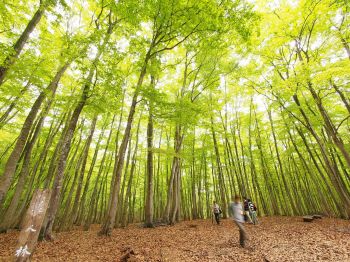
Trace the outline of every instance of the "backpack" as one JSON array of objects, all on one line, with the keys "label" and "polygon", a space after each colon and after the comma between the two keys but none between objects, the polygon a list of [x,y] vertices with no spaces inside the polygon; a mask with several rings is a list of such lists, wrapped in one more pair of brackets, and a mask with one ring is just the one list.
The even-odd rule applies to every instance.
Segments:
[{"label": "backpack", "polygon": [[256,208],[254,204],[250,201],[248,203],[249,210],[252,211],[256,211]]},{"label": "backpack", "polygon": [[219,206],[218,206],[219,205],[213,207],[213,213],[219,213],[219,215],[221,210]]},{"label": "backpack", "polygon": [[253,204],[255,203],[249,202],[249,209],[252,211],[256,211],[257,209],[255,205]]}]

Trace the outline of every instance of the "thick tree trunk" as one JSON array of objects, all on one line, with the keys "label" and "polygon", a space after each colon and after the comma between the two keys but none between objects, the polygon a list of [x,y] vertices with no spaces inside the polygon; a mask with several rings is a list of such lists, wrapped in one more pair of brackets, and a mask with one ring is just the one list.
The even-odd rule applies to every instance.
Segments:
[{"label": "thick tree trunk", "polygon": [[29,133],[32,128],[33,123],[40,108],[44,100],[49,93],[54,93],[61,78],[64,73],[68,67],[70,63],[66,63],[60,68],[53,79],[44,91],[42,91],[34,103],[31,109],[26,118],[22,128],[19,136],[13,150],[6,163],[3,174],[0,178],[0,206],[2,203],[11,183],[14,174],[20,157],[23,149],[28,138]]},{"label": "thick tree trunk", "polygon": [[[30,162],[32,155],[32,151],[41,131],[42,127],[48,112],[51,106],[52,100],[55,94],[55,90],[53,90],[52,96],[45,107],[37,124],[34,132],[31,139],[28,142],[25,148],[25,153],[22,167],[16,187],[14,195],[12,199],[9,207],[4,217],[4,221],[0,226],[0,232],[2,228],[6,228],[14,226],[16,223],[15,217],[14,215],[16,211],[25,185],[29,175]],[[27,190],[32,190],[31,188]]]},{"label": "thick tree trunk", "polygon": [[52,233],[53,225],[58,209],[59,202],[61,189],[63,182],[63,178],[66,162],[71,145],[71,141],[74,133],[79,116],[86,102],[88,88],[84,88],[84,93],[81,98],[81,99],[76,107],[68,124],[67,132],[64,137],[62,145],[60,151],[58,163],[52,192],[50,202],[50,206],[48,212],[48,219],[44,235],[48,239],[52,239]]},{"label": "thick tree trunk", "polygon": [[124,205],[125,200],[124,195],[125,197],[125,190],[128,178],[128,174],[130,175],[129,169],[130,161],[131,157],[132,159],[132,139],[129,140],[129,141],[126,163],[124,173],[123,180],[120,192],[120,196],[118,202],[117,218],[116,220],[115,227],[117,227],[120,222],[121,224],[124,216],[124,210],[128,209],[126,208],[128,207]]},{"label": "thick tree trunk", "polygon": [[171,222],[170,214],[174,197],[176,193],[176,188],[173,186],[176,185],[177,173],[178,171],[179,173],[180,165],[180,160],[178,156],[177,156],[180,152],[181,147],[184,136],[182,133],[182,130],[180,125],[176,126],[174,143],[175,155],[173,158],[171,171],[168,188],[167,195],[167,201],[166,206],[164,211],[163,220],[166,224]]},{"label": "thick tree trunk", "polygon": [[[78,164],[76,168],[74,181],[71,186],[70,192],[65,205],[66,206],[64,214],[65,214],[62,222],[60,226],[60,230],[66,230],[70,228],[73,223],[75,218],[77,214],[82,187],[87,161],[88,154],[92,140],[93,135],[94,133],[97,120],[97,114],[93,119],[91,125],[90,131],[85,143],[83,151],[78,161]],[[77,185],[73,206],[71,203],[73,193],[76,183]]]},{"label": "thick tree trunk", "polygon": [[89,74],[83,87],[82,93],[79,101],[74,110],[70,120],[68,124],[67,131],[63,139],[62,145],[60,149],[60,155],[58,160],[57,169],[52,192],[50,201],[50,205],[47,217],[48,217],[47,224],[44,231],[44,236],[49,239],[51,239],[53,224],[55,219],[59,204],[61,189],[63,182],[64,174],[66,163],[70,149],[71,145],[71,141],[73,137],[79,116],[84,107],[89,96],[89,93],[92,85],[92,81],[96,67],[103,52],[105,47],[107,44],[113,31],[115,23],[109,23],[108,29],[101,45],[99,46],[98,51],[92,64]]}]

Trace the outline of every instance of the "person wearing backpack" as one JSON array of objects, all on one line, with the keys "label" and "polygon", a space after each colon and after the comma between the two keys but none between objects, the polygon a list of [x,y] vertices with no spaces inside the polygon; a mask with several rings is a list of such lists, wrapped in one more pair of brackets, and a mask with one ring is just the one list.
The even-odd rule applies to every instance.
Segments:
[{"label": "person wearing backpack", "polygon": [[243,217],[244,211],[242,205],[241,201],[240,203],[240,198],[237,194],[234,198],[233,196],[233,203],[232,201],[229,205],[229,210],[234,222],[237,226],[239,229],[239,240],[241,247],[245,247],[245,240],[247,240],[248,239],[247,234],[243,225],[245,221],[244,220],[244,215]]},{"label": "person wearing backpack", "polygon": [[256,207],[253,202],[249,199],[247,199],[248,205],[249,213],[251,220],[254,225],[258,224],[258,222],[256,210],[257,210]]},{"label": "person wearing backpack", "polygon": [[215,220],[218,225],[220,224],[220,215],[222,212],[220,206],[215,202],[217,201],[213,201],[213,205],[212,210],[215,217]]},{"label": "person wearing backpack", "polygon": [[249,202],[247,198],[245,197],[243,197],[244,215],[244,220],[247,222],[253,223],[252,219],[250,215],[249,206]]}]

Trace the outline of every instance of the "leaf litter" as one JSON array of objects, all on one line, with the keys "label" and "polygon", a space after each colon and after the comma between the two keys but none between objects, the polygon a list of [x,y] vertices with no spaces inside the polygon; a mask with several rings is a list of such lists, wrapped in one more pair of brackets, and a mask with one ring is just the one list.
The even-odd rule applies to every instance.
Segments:
[{"label": "leaf litter", "polygon": [[[238,230],[231,219],[222,220],[221,225],[212,224],[211,220],[195,220],[181,222],[171,226],[164,226],[153,228],[142,228],[140,224],[134,224],[127,227],[115,229],[111,237],[98,236],[99,225],[93,225],[89,231],[83,231],[81,227],[75,227],[73,231],[56,233],[54,241],[45,241],[39,242],[31,261],[161,261],[175,262],[180,261],[258,261],[268,262],[297,261],[324,261],[341,262],[350,261],[350,221],[346,220],[328,218],[318,219],[310,223],[304,223],[301,217],[266,217],[260,219],[260,225],[245,224],[249,239],[246,248],[240,248],[238,241]],[[0,234],[0,261],[10,261],[15,251],[16,242],[19,234],[18,230],[4,234]]]}]

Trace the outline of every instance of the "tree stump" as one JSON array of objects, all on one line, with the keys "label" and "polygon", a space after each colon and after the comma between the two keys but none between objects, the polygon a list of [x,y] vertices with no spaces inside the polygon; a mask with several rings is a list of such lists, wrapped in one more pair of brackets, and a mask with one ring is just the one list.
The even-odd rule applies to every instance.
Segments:
[{"label": "tree stump", "polygon": [[320,215],[313,215],[312,217],[315,219],[322,219],[322,216]]},{"label": "tree stump", "polygon": [[304,216],[303,219],[304,222],[312,222],[314,218],[311,216]]},{"label": "tree stump", "polygon": [[37,189],[32,198],[31,202],[24,219],[23,223],[23,227],[21,231],[19,236],[18,243],[15,254],[15,262],[25,261],[29,261],[29,260],[35,249],[40,231],[41,227],[43,223],[48,206],[50,198],[50,190],[46,189],[46,190]]}]

